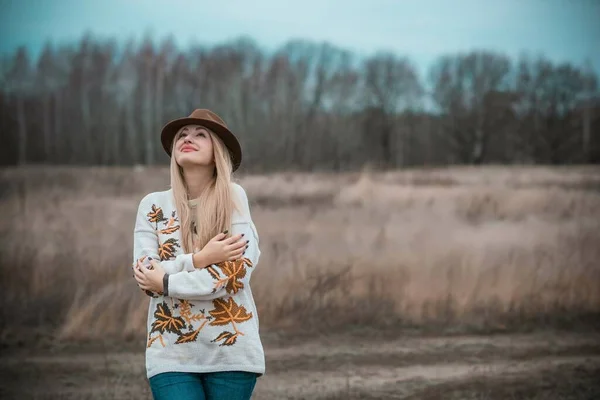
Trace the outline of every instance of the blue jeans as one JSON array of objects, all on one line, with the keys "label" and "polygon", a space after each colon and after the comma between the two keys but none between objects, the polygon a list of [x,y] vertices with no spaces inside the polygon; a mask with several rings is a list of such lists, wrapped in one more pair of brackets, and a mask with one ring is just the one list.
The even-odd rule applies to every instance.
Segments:
[{"label": "blue jeans", "polygon": [[242,371],[225,371],[223,372],[201,373],[175,372],[168,372],[162,373],[152,376],[149,380],[150,386],[154,400],[248,400],[250,399],[256,383],[257,377],[256,373]]}]

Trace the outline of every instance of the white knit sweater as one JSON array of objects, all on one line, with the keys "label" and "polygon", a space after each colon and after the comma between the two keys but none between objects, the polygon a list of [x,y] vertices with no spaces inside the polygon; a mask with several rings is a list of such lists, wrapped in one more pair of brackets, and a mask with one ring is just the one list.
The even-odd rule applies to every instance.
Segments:
[{"label": "white knit sweater", "polygon": [[202,269],[193,268],[192,253],[184,254],[181,247],[181,228],[174,204],[172,190],[150,193],[142,199],[139,205],[134,232],[133,266],[139,260],[149,257],[159,260],[168,275],[168,296],[145,291],[151,296],[147,322],[146,370],[148,378],[163,372],[210,372],[240,370],[263,374],[265,370],[264,352],[259,334],[259,323],[257,311],[250,287],[250,277],[258,265],[260,255],[258,234],[251,218],[246,193],[241,186],[232,183],[232,191],[242,211],[233,213],[231,235],[244,233],[249,245],[243,259],[216,264]]}]

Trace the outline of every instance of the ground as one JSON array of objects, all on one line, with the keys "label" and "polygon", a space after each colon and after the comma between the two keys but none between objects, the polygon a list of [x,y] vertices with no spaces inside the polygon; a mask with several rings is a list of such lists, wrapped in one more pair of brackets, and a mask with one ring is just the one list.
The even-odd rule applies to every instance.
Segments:
[{"label": "ground", "polygon": [[[444,336],[419,336],[407,334],[340,334],[290,340],[279,335],[265,335],[264,343],[267,362],[267,373],[258,381],[253,399],[488,399],[600,399],[600,341],[597,333],[554,332],[513,334]],[[68,345],[45,350],[10,350],[1,357],[0,368],[3,390],[1,398],[38,399],[151,399],[145,375],[143,352],[131,346],[87,349],[85,345]]]}]

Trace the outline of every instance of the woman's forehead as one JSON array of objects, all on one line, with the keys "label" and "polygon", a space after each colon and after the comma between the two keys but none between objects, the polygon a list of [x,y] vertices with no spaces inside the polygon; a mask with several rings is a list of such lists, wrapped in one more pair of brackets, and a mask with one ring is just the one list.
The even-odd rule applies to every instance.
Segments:
[{"label": "woman's forehead", "polygon": [[186,125],[181,128],[178,133],[180,134],[184,132],[188,132],[186,133],[192,132],[196,132],[203,131],[208,132],[210,131],[206,128],[200,125],[194,124],[188,124],[190,125]]}]

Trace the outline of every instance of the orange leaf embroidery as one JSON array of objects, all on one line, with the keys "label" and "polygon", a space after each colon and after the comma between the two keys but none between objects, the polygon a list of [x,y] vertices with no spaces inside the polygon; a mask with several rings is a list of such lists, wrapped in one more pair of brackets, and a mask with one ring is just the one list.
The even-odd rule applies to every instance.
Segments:
[{"label": "orange leaf embroidery", "polygon": [[209,271],[214,279],[218,279],[214,287],[213,292],[224,285],[228,294],[235,294],[240,290],[244,288],[244,284],[239,280],[245,277],[246,273],[246,267],[253,267],[252,261],[246,258],[222,262],[217,265],[226,277],[222,278],[215,276],[212,271]]},{"label": "orange leaf embroidery", "polygon": [[180,302],[179,307],[179,311],[180,315],[184,318],[187,323],[191,325],[193,321],[198,321],[206,319],[203,313],[205,311],[201,310],[201,313],[196,314],[192,314],[191,307],[193,306],[186,300],[179,300]]},{"label": "orange leaf embroidery", "polygon": [[175,249],[176,247],[180,247],[179,243],[178,243],[177,239],[173,238],[171,238],[159,245],[159,256],[162,262],[163,261],[168,260],[174,257]]},{"label": "orange leaf embroidery", "polygon": [[[199,333],[208,321],[207,317],[204,314],[204,310],[200,310],[201,312],[197,314],[193,314],[191,310],[193,306],[189,301],[180,299],[179,310],[180,315],[182,316],[189,325],[190,332],[181,333],[175,343],[176,344],[188,343],[196,341]],[[193,330],[192,323],[195,321],[203,321],[197,329]]]},{"label": "orange leaf embroidery", "polygon": [[166,228],[159,231],[160,234],[171,234],[177,231],[180,227],[178,224],[177,226]]},{"label": "orange leaf embroidery", "polygon": [[181,336],[181,329],[185,327],[185,322],[181,316],[173,317],[170,310],[164,300],[162,303],[158,303],[154,315],[155,320],[154,321],[150,333],[157,331],[164,335],[165,332],[170,332]]},{"label": "orange leaf embroidery", "polygon": [[216,338],[211,342],[218,342],[222,340],[224,340],[221,346],[230,346],[236,343],[237,337],[239,333],[237,334],[231,333],[233,332],[224,331]]},{"label": "orange leaf embroidery", "polygon": [[230,324],[240,323],[248,320],[252,318],[252,313],[248,313],[244,306],[240,306],[234,301],[232,297],[229,297],[226,301],[222,298],[214,299],[213,302],[214,310],[209,311],[210,315],[215,319],[209,323],[212,326],[222,326]]},{"label": "orange leaf embroidery", "polygon": [[177,231],[180,227],[179,225],[174,225],[174,223],[178,220],[175,216],[175,211],[173,211],[172,216],[169,220],[165,228],[160,230],[159,233],[162,234],[171,234]]},{"label": "orange leaf embroidery", "polygon": [[[194,305],[186,300],[179,300],[179,304],[173,304],[173,299],[171,299],[171,304],[174,309],[179,307],[180,316],[173,316],[171,311],[165,302],[157,304],[157,308],[154,314],[155,320],[152,325],[152,328],[149,334],[147,347],[150,347],[156,340],[160,340],[161,344],[165,347],[162,335],[166,332],[175,333],[178,337],[174,344],[180,344],[193,342],[197,340],[199,333],[210,320],[204,314],[205,310],[200,310],[201,313],[193,314],[191,310]],[[192,323],[195,321],[202,321],[200,325],[194,330]],[[182,331],[186,326],[187,321],[189,332]],[[153,332],[157,332],[156,336],[152,337]]]},{"label": "orange leaf embroidery", "polygon": [[149,338],[148,340],[147,345],[148,349],[157,339],[159,339],[163,347],[165,347],[165,343],[164,343],[162,335],[160,333],[152,337],[149,334]]},{"label": "orange leaf embroidery", "polygon": [[166,220],[164,217],[162,209],[163,208],[157,207],[154,203],[151,208],[153,210],[147,214],[148,219],[149,217],[149,222],[153,222],[156,223],[161,222]]},{"label": "orange leaf embroidery", "polygon": [[180,335],[176,341],[175,344],[177,344],[188,343],[196,341],[197,338],[201,328],[199,328],[194,331]]},{"label": "orange leaf embroidery", "polygon": [[214,279],[219,279],[220,277],[220,276],[217,270],[211,265],[211,266],[206,267],[206,269],[209,273]]},{"label": "orange leaf embroidery", "polygon": [[244,334],[238,330],[236,323],[242,323],[252,318],[252,313],[248,313],[244,307],[237,304],[230,296],[227,301],[221,298],[213,300],[213,305],[216,308],[208,313],[215,318],[210,323],[210,325],[217,326],[232,325],[234,332],[225,331],[218,335],[212,342],[224,341],[219,346],[230,346],[236,343],[237,337]]}]

